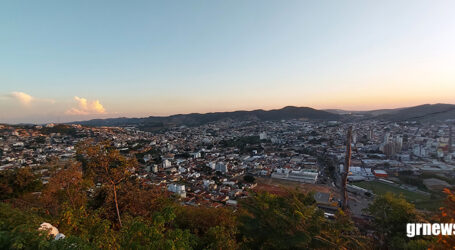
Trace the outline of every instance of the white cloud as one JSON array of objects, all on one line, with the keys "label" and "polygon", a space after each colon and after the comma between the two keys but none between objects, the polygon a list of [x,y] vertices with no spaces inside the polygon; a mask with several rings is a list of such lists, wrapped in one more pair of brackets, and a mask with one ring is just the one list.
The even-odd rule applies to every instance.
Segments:
[{"label": "white cloud", "polygon": [[31,103],[36,103],[34,102],[42,103],[46,103],[55,104],[56,102],[55,100],[51,99],[47,99],[37,98],[30,95],[24,92],[16,91],[14,91],[9,94],[1,96],[0,95],[0,99],[13,99],[17,101],[24,106],[30,106]]},{"label": "white cloud", "polygon": [[9,96],[17,100],[22,104],[27,106],[28,105],[32,102],[35,98],[34,98],[30,95],[23,92],[12,92]]},{"label": "white cloud", "polygon": [[66,111],[66,114],[75,115],[83,115],[98,114],[102,114],[106,113],[105,109],[101,103],[100,104],[99,100],[89,101],[85,98],[83,98],[75,96],[74,99],[77,102],[78,106],[70,109]]}]

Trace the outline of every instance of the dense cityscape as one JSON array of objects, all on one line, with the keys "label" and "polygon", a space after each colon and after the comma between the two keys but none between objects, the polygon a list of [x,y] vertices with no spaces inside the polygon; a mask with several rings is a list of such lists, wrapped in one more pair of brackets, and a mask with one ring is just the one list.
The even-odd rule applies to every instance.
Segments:
[{"label": "dense cityscape", "polygon": [[[31,126],[19,126],[1,125],[0,150],[1,160],[0,170],[20,168],[31,168],[41,173],[41,180],[45,185],[49,178],[46,167],[52,161],[62,161],[74,159],[78,143],[91,139],[99,142],[107,140],[123,154],[137,159],[140,164],[133,174],[151,185],[157,185],[179,196],[182,203],[195,206],[236,206],[238,200],[248,196],[248,190],[252,188],[271,189],[282,182],[301,183],[305,190],[317,190],[318,204],[330,214],[337,210],[340,200],[339,193],[340,181],[345,155],[347,128],[353,124],[331,121],[282,120],[261,122],[253,121],[221,122],[195,127],[182,126],[171,128],[164,132],[145,132],[132,127],[86,127],[79,125],[69,125],[51,124]],[[451,122],[428,124],[413,122],[383,122],[374,120],[355,123],[352,137],[353,155],[348,177],[349,205],[360,219],[366,216],[362,211],[376,194],[383,194],[384,190],[404,193],[407,199],[421,209],[437,209],[442,203],[441,189],[453,187],[455,177],[455,157],[451,145]],[[259,180],[259,184],[244,182],[245,176],[250,176]]]}]

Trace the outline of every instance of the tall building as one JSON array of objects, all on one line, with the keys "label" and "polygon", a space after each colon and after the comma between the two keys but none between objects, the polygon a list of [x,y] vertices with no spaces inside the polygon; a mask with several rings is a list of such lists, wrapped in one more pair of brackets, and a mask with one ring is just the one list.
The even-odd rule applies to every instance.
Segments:
[{"label": "tall building", "polygon": [[396,152],[399,153],[402,151],[403,145],[403,139],[402,137],[398,135],[399,136],[396,136],[395,140]]},{"label": "tall building", "polygon": [[449,125],[449,133],[448,148],[448,152],[451,153],[452,153],[452,139],[453,135],[452,134],[452,127],[453,126]]},{"label": "tall building", "polygon": [[357,135],[356,131],[353,131],[352,137],[352,141],[354,144],[357,143]]},{"label": "tall building", "polygon": [[382,143],[386,144],[390,142],[390,132],[386,132],[384,136],[384,142]]},{"label": "tall building", "polygon": [[370,127],[369,131],[367,136],[368,140],[373,140],[374,134],[373,128]]},{"label": "tall building", "polygon": [[403,143],[403,136],[402,138],[399,134],[395,137],[394,138],[389,135],[391,134],[387,132],[384,137],[384,143],[381,145],[380,149],[383,153],[389,157],[393,156],[402,151]]},{"label": "tall building", "polygon": [[396,154],[397,150],[396,152],[397,147],[396,149],[396,144],[394,143],[386,143],[383,150],[384,154],[388,156],[389,157],[390,157]]}]

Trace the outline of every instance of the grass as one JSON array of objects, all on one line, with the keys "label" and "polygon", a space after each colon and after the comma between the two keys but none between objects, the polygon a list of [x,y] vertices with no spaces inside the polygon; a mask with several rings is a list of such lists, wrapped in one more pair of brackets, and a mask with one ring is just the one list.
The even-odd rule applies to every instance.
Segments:
[{"label": "grass", "polygon": [[354,184],[354,185],[370,190],[377,195],[382,195],[389,192],[399,195],[401,194],[407,201],[413,203],[418,209],[431,210],[433,211],[438,209],[442,204],[442,199],[435,198],[422,194],[402,189],[398,187],[385,183],[377,181],[365,181],[359,182]]}]

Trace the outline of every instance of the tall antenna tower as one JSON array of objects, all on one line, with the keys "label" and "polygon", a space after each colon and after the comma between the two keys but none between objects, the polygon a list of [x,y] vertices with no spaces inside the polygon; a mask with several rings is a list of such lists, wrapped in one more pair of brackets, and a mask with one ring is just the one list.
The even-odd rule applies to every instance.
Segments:
[{"label": "tall antenna tower", "polygon": [[351,160],[351,145],[352,131],[352,127],[351,125],[348,129],[347,134],[346,147],[346,151],[344,169],[341,180],[342,181],[341,186],[342,186],[341,190],[342,202],[342,210],[345,211],[347,210],[348,197],[347,190],[347,179],[349,171]]}]

